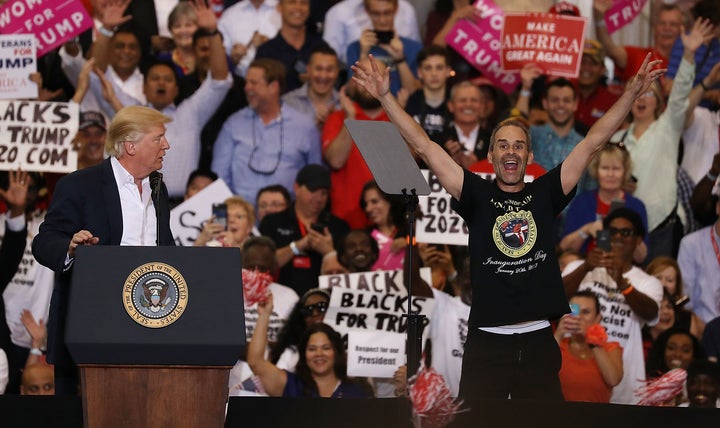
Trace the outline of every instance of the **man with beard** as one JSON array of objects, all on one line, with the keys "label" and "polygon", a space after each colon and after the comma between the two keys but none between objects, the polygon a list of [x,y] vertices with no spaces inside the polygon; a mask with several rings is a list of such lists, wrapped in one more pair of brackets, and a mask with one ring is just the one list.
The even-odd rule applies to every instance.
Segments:
[{"label": "man with beard", "polygon": [[[367,219],[359,203],[363,185],[373,178],[371,173],[361,154],[344,125],[345,119],[384,121],[389,121],[378,100],[374,98],[364,89],[355,82],[351,80],[340,93],[340,100],[342,109],[334,112],[329,116],[323,129],[322,138],[322,145],[323,157],[331,169],[332,188],[330,192],[331,212],[349,223],[352,228],[364,228],[367,224]],[[378,65],[384,70],[386,66]]]},{"label": "man with beard", "polygon": [[[459,388],[460,395],[470,406],[484,399],[530,399],[563,400],[558,376],[562,359],[549,322],[570,311],[554,249],[554,236],[549,232],[556,217],[573,197],[578,180],[593,157],[607,142],[613,131],[620,126],[634,102],[665,70],[652,70],[658,63],[647,58],[633,81],[620,99],[596,124],[563,163],[531,183],[523,182],[526,166],[533,158],[531,137],[523,122],[512,119],[500,122],[491,136],[488,158],[494,165],[496,179],[492,182],[463,169],[438,145],[430,140],[418,123],[406,113],[389,91],[389,73],[381,72],[371,55],[369,64],[355,63],[353,80],[377,98],[410,147],[426,162],[453,199],[452,206],[465,220],[469,230],[470,270],[473,298],[463,359],[462,376]],[[502,239],[502,225],[511,222],[528,223],[528,237],[519,246],[511,246]]]},{"label": "man with beard", "polygon": [[80,124],[78,133],[74,142],[78,151],[78,169],[83,169],[87,167],[95,165],[103,161],[104,157],[104,148],[106,133],[106,124],[104,116],[100,113],[94,111],[80,112]]},{"label": "man with beard", "polygon": [[[576,89],[570,81],[564,78],[559,78],[549,83],[542,101],[543,107],[548,114],[548,122],[542,125],[534,125],[530,127],[530,134],[534,144],[534,161],[549,172],[563,161],[583,138],[575,129],[575,113],[578,107],[578,101]],[[583,174],[583,178],[580,183],[579,191],[588,190],[586,174]]]},{"label": "man with beard", "polygon": [[622,92],[614,87],[610,88],[605,84],[606,68],[604,64],[605,50],[598,40],[586,39],[581,60],[580,71],[577,80],[577,86],[579,90],[579,100],[577,110],[575,114],[575,119],[588,127],[592,125],[602,117],[619,98]]}]

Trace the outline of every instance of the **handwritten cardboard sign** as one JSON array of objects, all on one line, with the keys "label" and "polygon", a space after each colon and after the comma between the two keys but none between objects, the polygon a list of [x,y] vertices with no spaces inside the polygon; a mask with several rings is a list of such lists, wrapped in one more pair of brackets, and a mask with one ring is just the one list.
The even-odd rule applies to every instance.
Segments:
[{"label": "handwritten cardboard sign", "polygon": [[212,203],[221,203],[233,194],[222,179],[218,179],[186,201],[185,201],[170,211],[170,226],[178,246],[193,246],[195,240],[202,230],[204,222],[212,216]]},{"label": "handwritten cardboard sign", "polygon": [[[407,318],[402,315],[406,313],[408,302],[408,295],[403,295],[380,293],[348,289],[335,288],[332,292],[329,306],[324,319],[325,323],[331,326],[341,335],[345,335],[350,331],[359,330],[382,331],[400,333],[405,333],[407,329]],[[424,315],[423,328],[428,324],[434,305],[434,299],[427,297],[420,297],[414,296],[412,300],[412,310]]]},{"label": "handwritten cardboard sign", "polygon": [[467,245],[469,233],[467,226],[461,216],[451,208],[451,196],[441,185],[436,175],[429,170],[423,170],[422,172],[431,188],[431,193],[427,196],[419,196],[419,205],[424,217],[417,221],[416,232],[417,242],[437,244],[460,245]]},{"label": "handwritten cardboard sign", "polygon": [[[407,295],[407,289],[405,284],[402,270],[385,271],[381,270],[342,274],[323,275],[319,276],[319,288],[330,288],[335,287],[378,292],[403,295]],[[428,284],[432,284],[432,275],[430,267],[422,267],[420,270],[420,277]]]},{"label": "handwritten cardboard sign", "polygon": [[75,103],[46,102],[15,100],[0,100],[0,170],[11,170],[19,167],[27,171],[38,171],[63,173],[76,171],[77,167],[77,152],[73,149],[72,142],[78,130],[79,122],[79,106]]}]

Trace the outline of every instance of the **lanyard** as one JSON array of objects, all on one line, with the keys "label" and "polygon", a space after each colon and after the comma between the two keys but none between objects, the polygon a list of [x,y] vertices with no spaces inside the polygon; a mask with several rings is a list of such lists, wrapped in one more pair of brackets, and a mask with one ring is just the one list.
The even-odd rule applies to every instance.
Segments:
[{"label": "lanyard", "polygon": [[714,225],[708,229],[710,229],[710,231],[711,239],[713,247],[718,263],[720,264],[720,250],[718,246],[717,240],[715,239],[715,235],[714,230],[715,226]]}]

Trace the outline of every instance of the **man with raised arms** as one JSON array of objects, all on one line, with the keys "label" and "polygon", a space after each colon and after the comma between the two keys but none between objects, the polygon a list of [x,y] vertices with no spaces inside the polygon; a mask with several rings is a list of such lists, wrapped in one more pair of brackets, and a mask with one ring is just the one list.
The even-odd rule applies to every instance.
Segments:
[{"label": "man with raised arms", "polygon": [[443,186],[453,197],[453,207],[465,220],[470,231],[469,244],[471,260],[472,305],[459,394],[471,406],[477,399],[563,399],[558,376],[562,359],[549,322],[569,311],[554,250],[553,222],[575,193],[576,184],[590,161],[624,120],[634,100],[646,91],[651,83],[663,74],[665,70],[652,70],[659,63],[646,58],[636,77],[613,107],[601,118],[561,164],[531,183],[524,183],[525,166],[533,159],[531,140],[524,123],[511,119],[500,123],[491,136],[488,159],[492,163],[497,177],[492,183],[461,168],[441,147],[430,140],[420,126],[407,114],[390,93],[388,71],[381,72],[371,55],[370,64],[355,63],[353,79],[381,102],[390,119],[398,128],[409,146],[429,165]]}]

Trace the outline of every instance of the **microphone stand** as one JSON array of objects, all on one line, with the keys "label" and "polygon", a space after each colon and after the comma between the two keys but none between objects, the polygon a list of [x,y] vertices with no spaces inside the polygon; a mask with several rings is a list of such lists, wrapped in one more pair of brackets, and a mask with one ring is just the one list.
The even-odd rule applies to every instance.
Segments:
[{"label": "microphone stand", "polygon": [[406,187],[401,190],[405,205],[406,211],[407,235],[406,254],[408,254],[405,259],[408,265],[405,270],[406,274],[405,283],[407,285],[408,299],[407,313],[402,316],[407,318],[407,349],[406,353],[407,357],[407,369],[408,378],[416,374],[420,365],[420,361],[422,353],[422,327],[424,315],[412,309],[413,293],[413,268],[412,264],[415,238],[414,232],[415,214],[419,203],[419,199],[414,187],[408,194]]},{"label": "microphone stand", "polygon": [[153,202],[155,208],[156,214],[156,245],[160,247],[160,223],[161,221],[160,216],[161,212],[160,201],[160,191],[162,180],[163,174],[157,171],[155,171],[150,174],[150,185],[152,190],[151,194],[151,198]]}]

